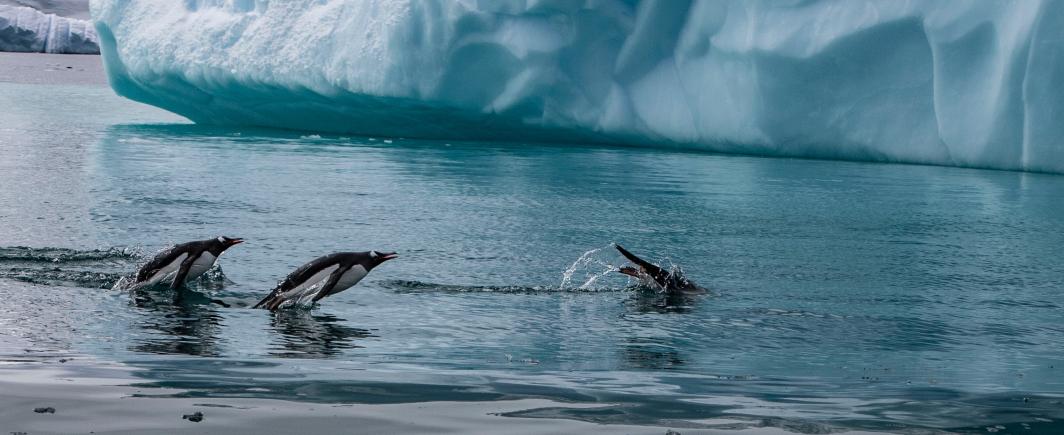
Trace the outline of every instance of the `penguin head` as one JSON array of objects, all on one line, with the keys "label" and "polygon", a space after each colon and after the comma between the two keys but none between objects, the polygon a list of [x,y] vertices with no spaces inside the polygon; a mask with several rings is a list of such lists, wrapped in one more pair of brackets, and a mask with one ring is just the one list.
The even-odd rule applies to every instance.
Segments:
[{"label": "penguin head", "polygon": [[617,272],[633,277],[638,278],[646,274],[642,270],[629,266],[625,266],[618,269],[617,268]]},{"label": "penguin head", "polygon": [[219,236],[215,240],[218,247],[223,251],[233,246],[245,242],[242,238],[235,237]]},{"label": "penguin head", "polygon": [[377,266],[384,262],[398,257],[397,252],[387,252],[369,251],[370,261],[370,269]]}]

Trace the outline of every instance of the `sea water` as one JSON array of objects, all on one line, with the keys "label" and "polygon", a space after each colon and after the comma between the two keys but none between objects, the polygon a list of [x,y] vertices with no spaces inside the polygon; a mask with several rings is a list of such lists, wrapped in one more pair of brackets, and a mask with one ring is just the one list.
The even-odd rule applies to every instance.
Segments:
[{"label": "sea water", "polygon": [[[852,428],[895,430],[927,428],[977,432],[989,429],[1052,433],[1064,429],[1064,176],[923,166],[746,157],[574,144],[476,143],[344,136],[193,125],[176,116],[120,99],[104,87],[0,84],[0,357],[14,361],[48,361],[70,356],[131,366],[144,389],[191,397],[250,397],[326,403],[385,403],[495,400],[532,397],[602,405],[590,408],[531,409],[514,415],[599,422],[695,426],[725,416],[733,427],[778,426],[803,433]],[[249,309],[292,269],[324,253],[366,250],[397,251],[401,257],[377,267],[362,283],[309,309],[275,313]],[[161,247],[220,234],[248,239],[224,254],[216,268],[178,300],[164,290],[132,293],[111,287]],[[680,267],[710,294],[678,299],[639,289],[615,268],[625,264],[612,242],[663,265]]]}]

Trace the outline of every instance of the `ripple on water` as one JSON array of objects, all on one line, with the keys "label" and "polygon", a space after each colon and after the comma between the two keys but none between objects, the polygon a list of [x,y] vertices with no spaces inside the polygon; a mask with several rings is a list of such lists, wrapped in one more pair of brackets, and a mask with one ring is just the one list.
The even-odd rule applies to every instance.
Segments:
[{"label": "ripple on water", "polygon": [[[103,360],[128,362],[147,384],[177,386],[190,396],[241,395],[312,401],[497,399],[529,395],[592,402],[597,412],[552,415],[593,420],[657,422],[721,417],[812,432],[839,427],[899,430],[1021,431],[1016,421],[1048,434],[1061,416],[1048,397],[1064,392],[1062,333],[1064,217],[1064,177],[951,168],[756,158],[594,146],[380,140],[183,124],[100,90],[75,88],[21,87],[0,84],[0,94],[21,110],[0,110],[0,205],[0,287],[0,352],[11,358],[79,351]],[[184,294],[101,290],[134,271],[149,253],[40,248],[153,244],[199,239],[225,233],[246,237],[250,242],[221,259],[222,269]],[[293,268],[327,252],[372,249],[398,250],[403,257],[374,271],[358,286],[329,298],[313,309],[275,314],[248,308]],[[719,293],[691,299],[639,291],[615,268],[625,264],[608,242],[615,241],[665,265],[680,264],[693,280]]]}]

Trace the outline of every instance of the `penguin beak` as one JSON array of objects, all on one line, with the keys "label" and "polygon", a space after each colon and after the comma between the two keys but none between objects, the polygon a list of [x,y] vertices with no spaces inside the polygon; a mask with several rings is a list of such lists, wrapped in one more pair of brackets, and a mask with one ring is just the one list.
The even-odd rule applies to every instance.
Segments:
[{"label": "penguin beak", "polygon": [[234,239],[230,239],[228,243],[230,247],[231,246],[232,246],[243,243],[244,241],[244,239],[240,238],[232,238]]},{"label": "penguin beak", "polygon": [[389,253],[381,253],[381,261],[385,261],[393,259],[398,258],[398,257],[397,253],[393,252]]}]

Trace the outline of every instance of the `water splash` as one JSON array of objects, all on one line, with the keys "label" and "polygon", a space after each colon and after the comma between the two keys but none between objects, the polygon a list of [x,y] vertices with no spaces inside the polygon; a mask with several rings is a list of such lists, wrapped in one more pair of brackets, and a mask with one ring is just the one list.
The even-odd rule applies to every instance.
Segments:
[{"label": "water splash", "polygon": [[[226,276],[220,265],[215,264],[206,272],[202,275],[186,282],[186,286],[194,289],[203,290],[220,290],[233,283]],[[136,271],[119,277],[110,286],[101,288],[110,288],[115,291],[133,291],[145,289],[145,285],[136,283]]]},{"label": "water splash", "polygon": [[302,307],[307,308],[312,307],[314,303],[314,299],[319,293],[323,291],[328,279],[323,279],[308,287],[302,292],[301,292],[297,298],[289,302],[282,303],[282,308],[297,307]]},{"label": "water splash", "polygon": [[552,292],[605,292],[624,291],[631,288],[631,279],[628,285],[621,286],[613,285],[601,285],[600,280],[612,276],[622,276],[616,273],[620,268],[615,263],[616,258],[609,258],[609,254],[613,252],[613,243],[605,246],[586,251],[563,272],[560,284],[556,286],[533,286],[511,285],[498,286],[488,285],[465,285],[443,284],[409,280],[394,280],[381,282],[383,286],[397,291],[416,292],[432,291],[441,292],[468,293],[480,292],[485,293],[529,293]]},{"label": "water splash", "polygon": [[[619,275],[620,266],[615,265],[615,259],[622,265],[628,263],[627,259],[621,258],[609,258],[611,254],[617,255],[614,249],[617,245],[612,243],[607,246],[593,249],[584,253],[568,268],[563,272],[560,288],[565,289],[573,288],[582,290],[595,288],[595,284],[602,278]],[[666,289],[652,280],[645,280],[625,275],[627,282],[626,288],[639,288],[645,290],[650,290],[660,293],[664,293]],[[670,256],[666,255],[659,262],[651,261],[674,276],[684,276],[681,267],[674,262]],[[581,281],[579,285],[574,284]]]},{"label": "water splash", "polygon": [[134,275],[123,275],[109,287],[114,291],[131,291],[136,289],[136,284]]},{"label": "water splash", "polygon": [[[611,249],[614,245],[612,244],[590,250],[581,255],[572,265],[563,272],[561,282],[558,288],[565,289],[573,288],[574,276],[579,277],[578,281],[583,282],[579,286],[575,286],[576,289],[590,289],[600,279],[616,272],[620,269],[607,260],[602,259],[598,254],[604,250]],[[582,272],[582,276],[577,274]]]}]

